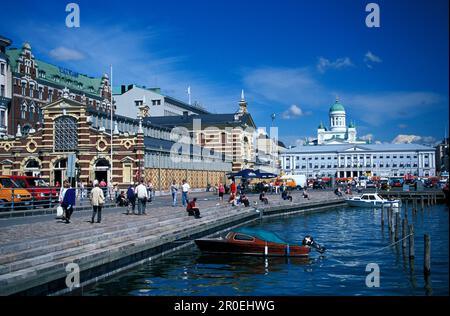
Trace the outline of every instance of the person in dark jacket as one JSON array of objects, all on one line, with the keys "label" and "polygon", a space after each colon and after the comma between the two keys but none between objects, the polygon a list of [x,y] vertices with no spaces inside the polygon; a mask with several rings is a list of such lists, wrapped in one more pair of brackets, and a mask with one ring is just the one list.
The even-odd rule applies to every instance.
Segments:
[{"label": "person in dark jacket", "polygon": [[187,211],[189,216],[195,216],[195,218],[201,218],[199,209],[196,205],[197,198],[193,198],[193,200],[188,203],[186,210]]},{"label": "person in dark jacket", "polygon": [[70,183],[67,183],[67,189],[65,192],[63,200],[61,206],[63,207],[65,215],[63,219],[64,219],[66,223],[70,223],[70,219],[73,212],[73,209],[75,205],[76,199],[76,192],[74,188],[70,187]]},{"label": "person in dark jacket", "polygon": [[130,213],[130,208],[131,210],[133,215],[136,215],[135,210],[136,202],[136,198],[134,184],[130,184],[127,191],[127,199],[129,203],[127,209],[127,213],[125,214],[129,215]]}]

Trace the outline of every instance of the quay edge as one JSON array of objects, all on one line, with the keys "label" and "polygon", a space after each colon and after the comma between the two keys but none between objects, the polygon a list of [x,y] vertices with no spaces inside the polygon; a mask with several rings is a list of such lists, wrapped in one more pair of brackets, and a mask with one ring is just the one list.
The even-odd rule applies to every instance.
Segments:
[{"label": "quay edge", "polygon": [[[238,212],[232,212],[228,209],[223,209],[221,213],[214,214],[213,218],[190,225],[179,224],[171,229],[158,229],[139,239],[112,245],[105,244],[101,249],[87,249],[85,253],[46,264],[38,270],[31,268],[14,272],[6,274],[0,276],[0,295],[9,295],[32,296],[73,294],[81,293],[83,287],[126,270],[157,258],[192,244],[194,239],[208,236],[250,223],[261,218],[277,216],[288,216],[301,213],[309,213],[327,210],[345,205],[344,199],[337,198],[332,200],[284,204],[257,207],[260,212],[256,212],[256,207],[235,209]],[[68,274],[65,267],[72,262],[78,263],[80,270],[80,288],[68,289],[66,285],[66,278]]]}]

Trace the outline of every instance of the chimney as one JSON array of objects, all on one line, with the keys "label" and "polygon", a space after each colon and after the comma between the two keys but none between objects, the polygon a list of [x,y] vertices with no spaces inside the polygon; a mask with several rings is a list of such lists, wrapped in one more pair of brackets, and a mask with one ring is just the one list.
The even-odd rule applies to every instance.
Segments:
[{"label": "chimney", "polygon": [[190,112],[186,111],[183,111],[183,118],[186,119],[188,118],[188,113]]},{"label": "chimney", "polygon": [[121,85],[121,94],[124,94],[127,90],[126,91],[126,86],[125,85]]}]

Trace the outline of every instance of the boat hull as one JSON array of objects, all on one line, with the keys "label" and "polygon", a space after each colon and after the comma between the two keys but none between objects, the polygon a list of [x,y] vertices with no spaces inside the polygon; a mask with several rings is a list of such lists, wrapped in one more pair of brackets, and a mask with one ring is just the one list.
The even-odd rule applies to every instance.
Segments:
[{"label": "boat hull", "polygon": [[254,255],[257,256],[272,256],[295,257],[308,257],[311,248],[307,246],[297,246],[267,242],[247,242],[243,241],[239,242],[225,239],[208,239],[199,239],[195,240],[196,245],[201,251],[206,252],[228,254]]},{"label": "boat hull", "polygon": [[386,207],[399,208],[400,206],[400,202],[398,201],[373,201],[353,200],[349,200],[351,199],[347,200],[346,201],[349,206],[356,207],[368,207],[366,208],[382,207],[383,205]]}]

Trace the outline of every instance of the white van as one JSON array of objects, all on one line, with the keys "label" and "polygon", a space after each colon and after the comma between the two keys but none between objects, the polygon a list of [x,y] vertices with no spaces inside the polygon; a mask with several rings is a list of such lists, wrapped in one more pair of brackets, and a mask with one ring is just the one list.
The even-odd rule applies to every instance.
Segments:
[{"label": "white van", "polygon": [[307,179],[305,175],[285,175],[281,177],[280,180],[293,180],[295,183],[295,188],[298,189],[304,188],[307,184]]}]

